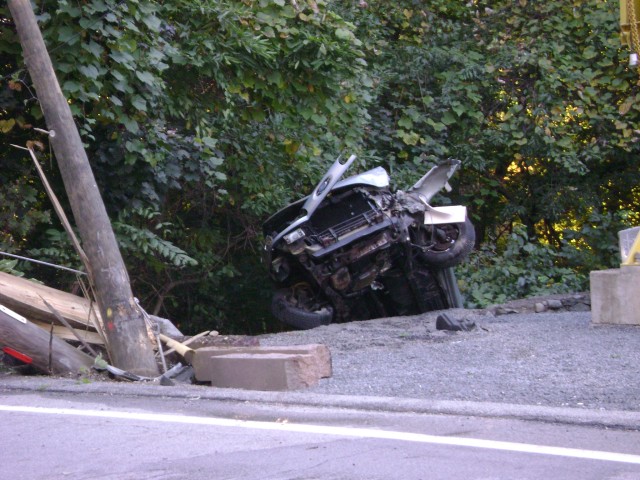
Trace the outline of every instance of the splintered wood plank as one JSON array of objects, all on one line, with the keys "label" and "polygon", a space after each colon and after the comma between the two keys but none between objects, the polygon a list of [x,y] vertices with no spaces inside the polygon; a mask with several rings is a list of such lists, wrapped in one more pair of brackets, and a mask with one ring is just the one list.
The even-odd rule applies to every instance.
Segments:
[{"label": "splintered wood plank", "polygon": [[[83,340],[92,345],[104,345],[104,340],[97,332],[76,328],[75,331]],[[75,335],[66,327],[59,325],[53,325],[53,333],[59,338],[66,340],[76,341],[77,339]],[[37,321],[34,321],[33,324],[47,331],[51,330],[51,324]]]},{"label": "splintered wood plank", "polygon": [[46,305],[43,298],[73,326],[83,329],[89,328],[94,330],[94,321],[100,317],[96,304],[91,309],[91,303],[85,298],[81,297],[2,272],[0,272],[0,303],[34,321],[59,324],[55,316]]}]

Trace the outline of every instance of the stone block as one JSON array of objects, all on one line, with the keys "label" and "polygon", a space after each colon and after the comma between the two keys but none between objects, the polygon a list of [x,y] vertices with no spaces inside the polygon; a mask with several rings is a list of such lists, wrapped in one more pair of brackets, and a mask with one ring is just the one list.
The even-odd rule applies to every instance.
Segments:
[{"label": "stone block", "polygon": [[193,361],[196,381],[207,382],[216,387],[274,391],[302,389],[317,384],[320,378],[330,377],[332,373],[330,352],[325,345],[313,344],[309,345],[276,347],[207,347],[196,350]]},{"label": "stone block", "polygon": [[547,302],[547,307],[552,310],[559,310],[563,308],[563,304],[561,300],[555,299],[549,299]]},{"label": "stone block", "polygon": [[595,271],[590,272],[591,310],[593,324],[607,324],[640,325],[640,295],[638,295],[638,289],[640,285],[640,266],[624,266],[618,269]]}]

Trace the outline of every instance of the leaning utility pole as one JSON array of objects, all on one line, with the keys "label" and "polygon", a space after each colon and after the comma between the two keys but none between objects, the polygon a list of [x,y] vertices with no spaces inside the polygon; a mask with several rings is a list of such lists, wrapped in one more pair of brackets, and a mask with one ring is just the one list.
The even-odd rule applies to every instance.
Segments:
[{"label": "leaning utility pole", "polygon": [[143,376],[154,376],[159,373],[142,312],[137,305],[132,293],[128,275],[109,219],[68,104],[61,90],[29,0],[8,0],[8,5],[14,20],[23,51],[24,59],[34,85],[49,131],[55,133],[50,139],[59,167],[85,252],[89,262],[89,273],[94,285],[98,304],[103,320],[112,363],[118,368]]}]

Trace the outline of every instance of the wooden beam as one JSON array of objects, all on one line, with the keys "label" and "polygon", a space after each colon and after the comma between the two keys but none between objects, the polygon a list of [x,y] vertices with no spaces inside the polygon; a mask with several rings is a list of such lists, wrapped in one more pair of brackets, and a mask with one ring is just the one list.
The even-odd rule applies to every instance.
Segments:
[{"label": "wooden beam", "polygon": [[44,329],[40,328],[25,318],[21,319],[0,309],[0,349],[7,354],[21,359],[43,373],[50,374],[78,374],[84,369],[91,368],[94,362],[93,358],[78,350]]},{"label": "wooden beam", "polygon": [[[96,332],[84,330],[74,329],[77,334],[85,341],[90,344],[104,346],[104,339],[98,334]],[[53,325],[53,334],[60,339],[75,341],[77,340],[76,336],[65,327],[60,325]],[[35,321],[34,320],[33,324],[48,332],[51,330],[51,324]]]},{"label": "wooden beam", "polygon": [[48,324],[52,323],[59,324],[55,316],[46,305],[43,299],[45,299],[74,327],[93,330],[96,321],[101,325],[100,315],[96,305],[92,308],[91,303],[88,299],[42,285],[23,278],[0,272],[0,303],[28,318]]},{"label": "wooden beam", "polygon": [[[105,345],[105,340],[102,334],[102,318],[96,304],[91,302],[86,298],[48,287],[39,283],[5,273],[0,271],[0,303],[35,322],[47,325],[53,323],[57,325],[61,324],[56,317],[46,305],[44,299],[65,319],[77,330],[95,332],[103,338],[98,342],[93,335],[88,341],[93,344]],[[160,324],[160,331],[168,336],[184,336],[170,320],[151,315],[150,320]]]}]

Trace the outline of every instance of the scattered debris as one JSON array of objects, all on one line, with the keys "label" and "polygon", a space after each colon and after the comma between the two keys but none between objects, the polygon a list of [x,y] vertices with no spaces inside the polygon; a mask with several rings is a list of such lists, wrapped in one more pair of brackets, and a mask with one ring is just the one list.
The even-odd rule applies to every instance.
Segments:
[{"label": "scattered debris", "polygon": [[189,347],[184,344],[170,338],[162,334],[159,335],[160,340],[170,347],[184,358],[188,363],[192,363],[193,358],[196,351]]},{"label": "scattered debris", "polygon": [[[136,381],[156,379],[143,377],[119,369],[102,360],[103,355],[108,356],[108,351],[103,331],[100,313],[93,303],[85,298],[51,288],[44,285],[5,273],[0,272],[0,350],[5,358],[9,357],[19,364],[32,366],[37,373],[52,374],[79,374],[93,367],[97,370],[106,370],[116,378]],[[181,338],[182,334],[169,320],[150,315],[150,322],[161,331]],[[80,351],[76,345],[84,349],[87,353]]]},{"label": "scattered debris", "polygon": [[445,313],[438,315],[436,322],[436,330],[461,331],[470,331],[476,329],[476,323],[468,319],[453,319]]},{"label": "scattered debris", "polygon": [[89,343],[100,345],[105,344],[99,325],[101,325],[100,316],[95,304],[82,297],[57,290],[38,283],[2,272],[0,272],[0,304],[23,316],[43,328],[49,329],[52,324],[65,326],[60,323],[55,314],[45,305],[45,300]]},{"label": "scattered debris", "polygon": [[496,316],[508,314],[529,313],[538,313],[568,311],[591,311],[591,300],[590,293],[561,294],[552,295],[541,297],[534,297],[510,301],[504,304],[491,306],[487,309]]},{"label": "scattered debris", "polygon": [[[57,314],[63,317],[87,343],[104,347],[106,343],[102,328],[102,319],[96,304],[85,298],[45,286],[39,283],[5,273],[0,271],[0,304],[22,315],[39,326],[48,330],[53,323],[57,334],[66,339],[75,339],[72,333],[57,319]],[[182,337],[183,335],[170,320],[150,315],[151,321],[158,324],[161,333],[171,337]],[[54,311],[47,306],[47,301]],[[62,329],[55,328],[62,325]]]},{"label": "scattered debris", "polygon": [[77,373],[84,369],[89,369],[94,364],[94,359],[53,334],[52,330],[48,331],[35,325],[23,316],[5,307],[0,311],[0,349],[6,354],[24,363],[32,366],[38,371],[45,374],[62,374]]},{"label": "scattered debris", "polygon": [[[206,331],[187,338],[168,320],[153,316],[146,317],[150,336],[157,341],[157,361],[162,363],[162,374],[156,377],[142,376],[111,365],[108,360],[108,346],[103,332],[100,312],[89,300],[24,279],[0,272],[0,302],[6,305],[0,305],[0,359],[9,358],[17,364],[30,366],[39,373],[61,375],[86,375],[90,371],[106,372],[112,378],[125,381],[150,382],[168,386],[178,383],[207,383],[219,387],[264,390],[287,390],[303,388],[316,384],[320,378],[331,376],[331,358],[328,348],[323,345],[308,345],[292,347],[261,348],[257,337],[237,335],[221,335],[217,332]],[[163,343],[171,348],[163,352]]]},{"label": "scattered debris", "polygon": [[[205,331],[198,334],[180,342],[182,346],[186,346],[192,343],[198,339],[208,335],[215,336],[219,335],[217,331]],[[177,351],[173,348],[171,348],[162,354],[165,356],[167,356]],[[176,340],[175,337],[174,340]]]}]

